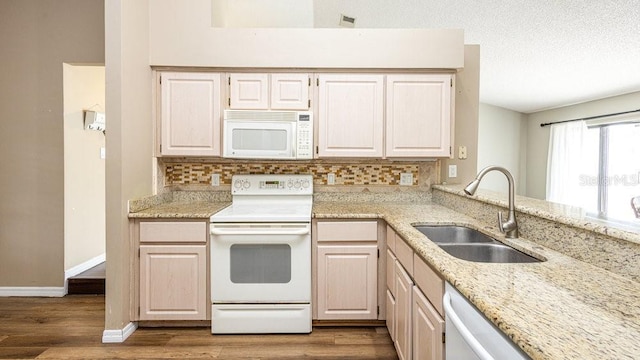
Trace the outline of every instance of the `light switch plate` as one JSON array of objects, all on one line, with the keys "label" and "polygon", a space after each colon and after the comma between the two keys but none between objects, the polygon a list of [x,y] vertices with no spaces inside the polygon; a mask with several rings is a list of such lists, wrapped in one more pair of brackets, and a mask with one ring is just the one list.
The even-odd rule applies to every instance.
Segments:
[{"label": "light switch plate", "polygon": [[449,165],[448,172],[449,178],[453,178],[457,177],[457,165]]},{"label": "light switch plate", "polygon": [[400,185],[407,186],[413,185],[413,174],[411,173],[401,173],[400,176]]},{"label": "light switch plate", "polygon": [[458,158],[461,159],[467,159],[467,150],[466,146],[460,146],[459,149],[458,154]]},{"label": "light switch plate", "polygon": [[220,186],[220,174],[215,174],[215,173],[211,175],[211,185],[214,186]]}]

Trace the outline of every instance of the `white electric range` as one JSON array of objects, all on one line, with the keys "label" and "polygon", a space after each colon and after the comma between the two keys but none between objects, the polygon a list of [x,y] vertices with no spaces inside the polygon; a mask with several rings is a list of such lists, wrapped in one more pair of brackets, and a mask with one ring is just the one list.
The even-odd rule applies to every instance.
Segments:
[{"label": "white electric range", "polygon": [[212,333],[311,333],[311,220],[313,189],[312,175],[235,175],[232,179],[232,204],[211,217],[211,273]]}]

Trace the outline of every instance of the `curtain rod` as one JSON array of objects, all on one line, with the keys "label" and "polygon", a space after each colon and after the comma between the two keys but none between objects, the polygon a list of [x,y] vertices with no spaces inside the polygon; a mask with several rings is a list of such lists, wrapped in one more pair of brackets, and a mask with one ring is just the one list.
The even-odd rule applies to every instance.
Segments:
[{"label": "curtain rod", "polygon": [[595,119],[620,115],[638,112],[640,112],[640,109],[635,109],[637,110],[634,110],[622,112],[599,115],[589,117],[573,119],[554,122],[540,124],[541,127],[543,127],[555,124],[570,122]]}]

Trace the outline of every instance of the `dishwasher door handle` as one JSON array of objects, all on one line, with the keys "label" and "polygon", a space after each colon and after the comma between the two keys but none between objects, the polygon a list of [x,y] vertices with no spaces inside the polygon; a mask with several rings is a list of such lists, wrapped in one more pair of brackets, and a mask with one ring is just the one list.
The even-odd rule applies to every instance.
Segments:
[{"label": "dishwasher door handle", "polygon": [[451,303],[451,298],[450,294],[446,292],[443,298],[443,303],[445,314],[454,326],[458,331],[464,340],[478,357],[482,360],[495,360],[493,356],[485,349],[464,324],[455,311]]}]

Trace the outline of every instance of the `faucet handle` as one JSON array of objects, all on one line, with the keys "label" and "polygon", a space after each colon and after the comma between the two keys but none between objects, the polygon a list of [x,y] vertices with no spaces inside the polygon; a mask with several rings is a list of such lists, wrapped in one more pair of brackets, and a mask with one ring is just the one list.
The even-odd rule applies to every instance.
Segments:
[{"label": "faucet handle", "polygon": [[501,211],[498,211],[498,221],[499,229],[502,233],[506,233],[505,232],[503,221],[503,216]]}]

